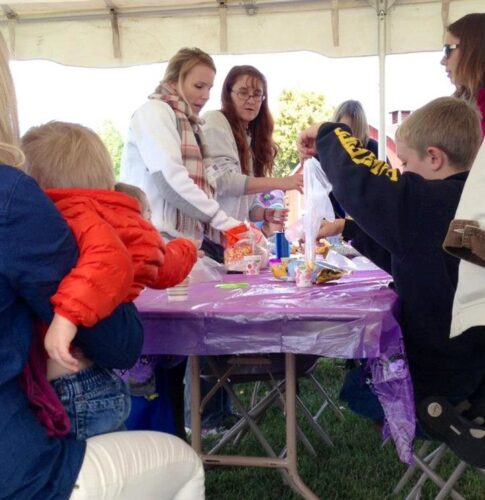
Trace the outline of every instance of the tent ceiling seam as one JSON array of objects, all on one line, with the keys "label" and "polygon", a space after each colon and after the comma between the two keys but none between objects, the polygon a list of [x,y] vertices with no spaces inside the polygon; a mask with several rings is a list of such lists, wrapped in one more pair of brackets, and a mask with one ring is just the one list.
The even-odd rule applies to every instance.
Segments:
[{"label": "tent ceiling seam", "polygon": [[[232,5],[223,0],[217,0],[211,5],[185,6],[166,8],[154,7],[138,8],[115,8],[118,18],[127,17],[162,16],[178,16],[182,15],[197,16],[204,14],[219,15],[219,7],[222,2],[228,10],[235,13],[239,11],[254,14],[261,12],[279,10],[285,12],[295,10],[333,10],[333,0],[282,0],[260,1],[256,4],[254,0],[244,0],[244,4],[240,2],[236,5]],[[100,18],[106,18],[110,15],[105,10],[95,9],[97,10],[85,11],[61,12],[49,14],[44,13],[36,14],[21,14],[13,12],[18,23],[53,22],[76,20],[90,20]],[[345,9],[366,8],[366,2],[354,0],[339,0],[339,10]],[[397,5],[409,5],[427,3],[431,0],[398,0]],[[8,19],[8,14],[3,10],[6,19],[0,19],[0,23],[5,23]],[[375,7],[375,0],[368,0],[367,3]],[[436,0],[436,4],[443,0]]]}]

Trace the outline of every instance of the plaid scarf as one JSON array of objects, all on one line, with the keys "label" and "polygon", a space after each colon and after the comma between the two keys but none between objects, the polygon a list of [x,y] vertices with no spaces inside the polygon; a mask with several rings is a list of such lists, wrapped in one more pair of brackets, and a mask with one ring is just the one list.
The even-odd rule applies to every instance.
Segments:
[{"label": "plaid scarf", "polygon": [[[162,84],[157,88],[157,92],[150,95],[149,99],[157,99],[166,102],[173,110],[175,114],[178,132],[181,139],[181,151],[182,161],[188,172],[189,176],[194,182],[209,198],[213,198],[213,188],[209,183],[206,174],[206,169],[212,164],[201,128],[203,121],[198,116],[193,114],[188,104],[182,99],[170,84]],[[210,226],[194,219],[177,209],[176,230],[182,234],[191,235],[202,232],[212,239],[214,231]]]}]

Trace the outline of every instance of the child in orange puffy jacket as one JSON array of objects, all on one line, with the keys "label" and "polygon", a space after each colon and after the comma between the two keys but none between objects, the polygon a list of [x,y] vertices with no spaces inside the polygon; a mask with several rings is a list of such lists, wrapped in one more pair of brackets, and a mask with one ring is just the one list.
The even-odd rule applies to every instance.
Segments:
[{"label": "child in orange puffy jacket", "polygon": [[[25,171],[36,179],[61,212],[75,236],[79,247],[79,258],[75,267],[62,281],[51,300],[55,314],[45,336],[44,344],[49,358],[47,362],[47,376],[67,410],[71,420],[71,434],[79,438],[86,438],[96,433],[116,430],[129,412],[129,396],[123,382],[110,370],[102,370],[70,347],[79,325],[91,326],[109,315],[121,303],[134,301],[144,287],[165,288],[178,284],[188,275],[197,258],[197,248],[191,240],[177,239],[165,244],[158,232],[151,223],[142,217],[140,204],[131,196],[114,190],[115,180],[111,159],[103,143],[95,133],[81,125],[58,122],[50,122],[42,126],[31,128],[22,139],[26,160]],[[123,391],[123,404],[114,395]],[[97,425],[96,420],[103,420],[103,426]],[[113,415],[112,428],[108,423]],[[110,406],[110,399],[116,401]]]}]

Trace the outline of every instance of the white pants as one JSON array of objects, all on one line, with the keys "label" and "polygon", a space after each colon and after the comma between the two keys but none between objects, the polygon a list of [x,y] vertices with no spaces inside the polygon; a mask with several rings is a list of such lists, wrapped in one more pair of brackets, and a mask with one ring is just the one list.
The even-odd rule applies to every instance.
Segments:
[{"label": "white pants", "polygon": [[197,500],[205,498],[204,479],[204,470],[200,459],[190,446],[177,437],[159,432],[145,431],[133,431],[129,432],[118,432],[96,436],[88,439],[85,457],[70,500],[106,500],[110,499],[129,500]]}]

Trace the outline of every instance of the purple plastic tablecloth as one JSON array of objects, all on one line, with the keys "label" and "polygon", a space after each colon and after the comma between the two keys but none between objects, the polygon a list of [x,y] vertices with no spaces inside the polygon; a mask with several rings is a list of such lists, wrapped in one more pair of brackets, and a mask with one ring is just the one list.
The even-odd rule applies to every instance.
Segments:
[{"label": "purple plastic tablecloth", "polygon": [[390,277],[382,271],[358,271],[335,282],[308,288],[297,288],[293,282],[276,281],[268,272],[257,276],[228,275],[223,278],[225,283],[248,282],[249,288],[227,289],[215,287],[219,282],[190,284],[188,299],[182,302],[168,302],[166,291],[146,289],[137,300],[136,304],[141,314],[145,330],[144,354],[210,355],[254,353],[279,353],[314,354],[337,358],[369,358],[373,378],[374,388],[384,409],[388,426],[384,431],[392,434],[401,461],[412,462],[412,443],[415,431],[415,413],[411,381],[404,353],[400,329],[394,314],[398,297],[388,286]]}]

